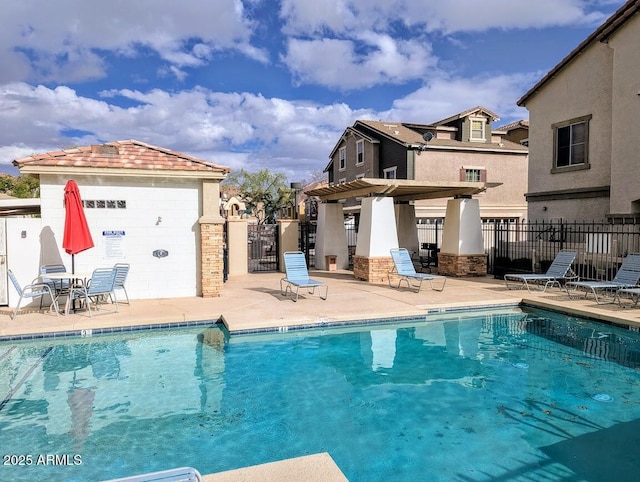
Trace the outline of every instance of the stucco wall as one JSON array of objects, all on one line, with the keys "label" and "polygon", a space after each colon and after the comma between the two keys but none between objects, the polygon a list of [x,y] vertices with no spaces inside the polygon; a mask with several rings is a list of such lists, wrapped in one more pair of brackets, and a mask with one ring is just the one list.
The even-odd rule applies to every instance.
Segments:
[{"label": "stucco wall", "polygon": [[[39,275],[40,258],[39,253],[46,248],[48,236],[43,236],[41,218],[15,218],[7,217],[6,225],[7,268],[12,270],[21,286],[29,284]],[[7,293],[9,306],[15,307],[20,296],[8,279]],[[32,300],[23,301],[22,306],[28,305]],[[39,299],[35,302],[40,304]]]},{"label": "stucco wall", "polygon": [[[527,191],[528,158],[526,154],[509,154],[466,152],[456,152],[432,149],[422,153],[416,157],[416,180],[456,182],[460,180],[460,168],[476,168],[487,169],[487,182],[503,182],[501,186],[489,189],[484,193],[474,196],[479,199],[482,216],[512,216],[517,217],[526,215],[526,204],[524,195]],[[416,215],[424,217],[429,212],[445,214],[447,199],[416,201]]]},{"label": "stucco wall", "polygon": [[[612,51],[608,45],[597,43],[589,48],[544,85],[542,89],[526,102],[526,107],[530,112],[528,192],[532,194],[570,189],[599,187],[610,185],[611,145],[612,132],[611,119]],[[565,171],[552,173],[554,142],[553,124],[588,115],[592,115],[589,125],[589,142],[588,146],[590,169]],[[529,201],[530,219],[536,219],[535,213],[541,212],[540,206],[548,201]],[[594,211],[580,218],[601,218],[607,213]],[[561,217],[569,218],[568,212],[577,211],[582,199],[573,200],[577,207],[571,209]],[[540,219],[553,218],[547,210],[547,215]],[[597,203],[600,210],[604,203]]]},{"label": "stucco wall", "polygon": [[[192,179],[139,179],[124,177],[101,179],[83,176],[74,176],[74,180],[79,184],[82,200],[126,200],[126,209],[84,209],[96,247],[75,256],[75,271],[90,271],[95,268],[111,266],[117,262],[131,263],[131,268],[126,287],[130,298],[154,298],[195,296],[200,294],[199,241],[200,181]],[[63,203],[64,185],[68,179],[60,176],[41,175],[42,224],[44,229],[50,227],[60,251],[56,255],[71,270],[71,256],[67,255],[62,248],[65,212]],[[161,248],[168,252],[168,256],[163,258],[153,257],[152,252]],[[125,232],[121,238],[110,236],[108,232]]]},{"label": "stucco wall", "polygon": [[635,15],[609,41],[610,47],[614,49],[612,110],[613,114],[611,169],[611,189],[610,212],[616,214],[634,212],[640,212],[640,207],[637,202],[635,206],[631,203],[640,199],[640,185],[638,181],[640,161],[640,137],[638,133],[638,116],[640,109],[640,15]]}]

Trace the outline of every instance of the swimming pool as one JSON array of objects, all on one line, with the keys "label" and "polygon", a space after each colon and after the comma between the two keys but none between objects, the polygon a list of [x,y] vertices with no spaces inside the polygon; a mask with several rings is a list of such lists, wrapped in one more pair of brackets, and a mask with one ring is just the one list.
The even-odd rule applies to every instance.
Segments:
[{"label": "swimming pool", "polygon": [[99,480],[187,465],[209,473],[326,451],[351,481],[400,480],[631,480],[640,468],[636,449],[640,431],[640,336],[636,332],[534,309],[512,310],[429,315],[427,319],[393,324],[227,337],[218,327],[132,332],[86,338],[0,343],[0,480]]}]

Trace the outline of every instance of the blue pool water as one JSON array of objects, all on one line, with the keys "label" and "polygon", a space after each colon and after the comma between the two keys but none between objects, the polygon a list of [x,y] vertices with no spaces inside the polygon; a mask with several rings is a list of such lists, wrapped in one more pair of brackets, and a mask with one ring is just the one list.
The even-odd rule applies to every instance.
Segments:
[{"label": "blue pool water", "polygon": [[208,473],[327,451],[351,481],[461,480],[466,481],[511,480],[632,480],[640,469],[640,336],[635,332],[547,312],[529,309],[465,314],[444,314],[396,324],[291,332],[287,334],[226,336],[218,327],[138,332],[82,338],[0,343],[0,480],[94,481],[187,465]]}]

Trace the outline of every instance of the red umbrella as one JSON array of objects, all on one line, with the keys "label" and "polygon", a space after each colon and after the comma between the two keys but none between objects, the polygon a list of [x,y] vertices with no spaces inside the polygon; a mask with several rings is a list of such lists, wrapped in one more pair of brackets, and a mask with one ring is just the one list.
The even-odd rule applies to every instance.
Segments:
[{"label": "red umbrella", "polygon": [[62,245],[67,253],[72,255],[72,273],[75,273],[74,260],[74,255],[90,248],[94,247],[94,245],[84,212],[78,186],[75,181],[69,180],[65,187],[64,199],[65,205],[65,221],[63,243]]}]

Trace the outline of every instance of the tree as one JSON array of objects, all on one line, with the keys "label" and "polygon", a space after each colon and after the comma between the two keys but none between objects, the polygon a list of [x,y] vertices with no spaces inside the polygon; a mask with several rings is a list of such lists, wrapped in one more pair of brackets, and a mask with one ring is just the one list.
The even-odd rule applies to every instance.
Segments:
[{"label": "tree", "polygon": [[19,198],[36,198],[40,196],[40,187],[38,179],[30,176],[21,176],[15,177],[7,175],[0,178],[0,192],[4,192],[12,196]]},{"label": "tree", "polygon": [[284,174],[272,172],[265,168],[254,173],[242,169],[229,174],[223,183],[228,191],[236,191],[247,207],[247,213],[255,216],[259,224],[268,224],[275,223],[280,210],[289,206],[293,201],[293,192],[287,185],[287,179]]}]

